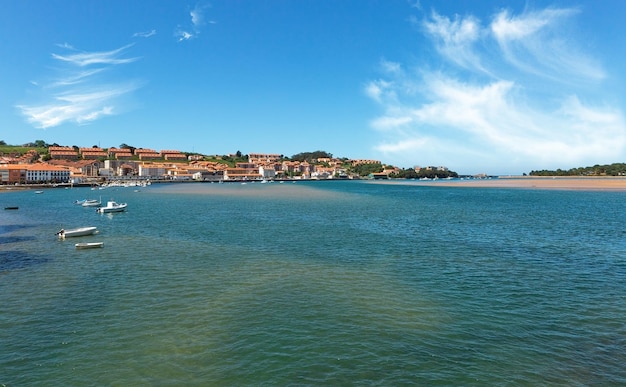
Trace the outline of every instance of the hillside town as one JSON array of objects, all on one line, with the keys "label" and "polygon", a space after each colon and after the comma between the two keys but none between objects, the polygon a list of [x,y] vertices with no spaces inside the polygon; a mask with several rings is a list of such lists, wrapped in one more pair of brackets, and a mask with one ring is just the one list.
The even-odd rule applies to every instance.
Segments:
[{"label": "hillside town", "polygon": [[[30,150],[20,155],[0,155],[0,184],[39,184],[46,183],[69,184],[95,184],[119,180],[184,181],[253,181],[295,179],[303,180],[350,179],[363,178],[384,179],[395,173],[400,172],[398,168],[385,166],[380,161],[359,159],[354,160],[324,157],[300,161],[290,159],[278,154],[258,153],[251,153],[247,155],[235,154],[220,156],[208,156],[197,154],[188,154],[175,150],[157,150],[143,148],[121,147],[102,148],[98,147],[84,148],[54,145],[48,147],[44,158],[37,150]],[[376,171],[363,176],[353,172],[355,168],[364,165],[373,165]],[[435,169],[445,170],[444,166]]]}]

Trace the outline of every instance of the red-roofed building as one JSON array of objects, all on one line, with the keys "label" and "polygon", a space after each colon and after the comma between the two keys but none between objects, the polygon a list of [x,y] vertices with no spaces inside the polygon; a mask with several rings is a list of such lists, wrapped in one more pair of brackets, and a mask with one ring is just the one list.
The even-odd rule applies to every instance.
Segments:
[{"label": "red-roofed building", "polygon": [[134,150],[134,152],[137,157],[141,160],[159,160],[161,159],[161,155],[157,152],[151,149],[139,148]]},{"label": "red-roofed building", "polygon": [[97,147],[94,147],[90,148],[79,148],[79,151],[83,159],[93,159],[106,158],[108,157],[108,153],[101,148]]},{"label": "red-roofed building", "polygon": [[51,158],[57,160],[75,160],[79,158],[79,154],[77,150],[72,147],[52,146],[48,148],[48,152]]},{"label": "red-roofed building", "polygon": [[22,184],[26,183],[26,178],[27,164],[6,164],[4,165],[0,165],[0,184]]},{"label": "red-roofed building", "polygon": [[125,148],[109,148],[108,151],[109,158],[113,158],[115,159],[122,160],[131,159],[133,156],[131,149]]},{"label": "red-roofed building", "polygon": [[187,160],[187,156],[179,151],[175,150],[161,150],[161,156],[166,160]]}]

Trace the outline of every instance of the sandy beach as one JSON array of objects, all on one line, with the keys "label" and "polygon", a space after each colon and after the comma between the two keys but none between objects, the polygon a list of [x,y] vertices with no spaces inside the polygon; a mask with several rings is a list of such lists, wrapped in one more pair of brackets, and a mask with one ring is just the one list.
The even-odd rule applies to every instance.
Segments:
[{"label": "sandy beach", "polygon": [[502,177],[486,179],[443,180],[431,181],[419,181],[416,183],[432,186],[459,187],[476,187],[542,189],[581,190],[597,190],[626,191],[626,178],[621,177],[520,177]]}]

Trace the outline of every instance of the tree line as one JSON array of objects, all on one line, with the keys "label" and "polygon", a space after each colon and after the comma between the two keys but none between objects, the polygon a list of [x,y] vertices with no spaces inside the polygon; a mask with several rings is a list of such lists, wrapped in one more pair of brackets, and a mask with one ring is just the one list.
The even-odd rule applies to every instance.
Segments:
[{"label": "tree line", "polygon": [[626,176],[626,163],[614,163],[612,164],[600,165],[572,168],[568,170],[556,169],[558,170],[534,170],[530,172],[530,176]]}]

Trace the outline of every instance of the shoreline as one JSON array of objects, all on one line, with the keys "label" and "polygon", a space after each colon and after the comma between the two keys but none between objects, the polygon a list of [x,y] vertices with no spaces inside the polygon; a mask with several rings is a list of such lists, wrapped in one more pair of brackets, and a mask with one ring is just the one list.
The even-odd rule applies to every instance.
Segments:
[{"label": "shoreline", "polygon": [[508,188],[531,189],[573,190],[614,191],[626,191],[626,177],[562,177],[508,176],[501,176],[496,178],[476,179],[463,179],[427,181],[411,181],[411,184],[417,185],[434,187],[438,186],[443,187],[476,188]]}]

